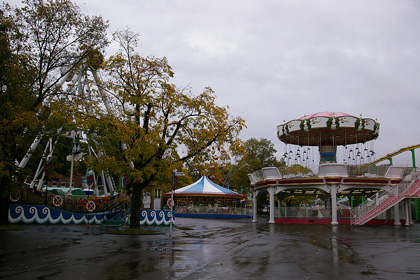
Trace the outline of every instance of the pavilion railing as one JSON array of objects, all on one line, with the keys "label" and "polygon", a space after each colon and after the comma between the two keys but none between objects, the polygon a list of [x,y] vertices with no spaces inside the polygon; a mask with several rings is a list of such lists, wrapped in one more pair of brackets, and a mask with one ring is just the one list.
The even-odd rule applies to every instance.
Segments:
[{"label": "pavilion railing", "polygon": [[[278,208],[275,209],[275,218],[301,218],[320,219],[324,218],[331,219],[332,217],[330,208],[319,209],[315,209],[298,207],[281,207],[280,209]],[[342,219],[351,219],[351,210],[348,208],[337,209],[337,218]],[[393,209],[391,209],[375,218],[380,219],[393,219]]]},{"label": "pavilion railing", "polygon": [[[279,167],[277,168],[283,179],[284,178],[289,178],[312,177],[317,177],[319,169],[319,164],[310,164],[303,166],[299,165],[286,167]],[[389,165],[381,166],[370,166],[361,168],[362,165],[346,165],[347,171],[349,177],[384,177],[388,169]],[[259,182],[264,181],[264,175],[262,170],[257,170],[252,173],[253,178],[255,182]],[[408,175],[412,170],[413,168],[407,167],[404,173],[404,176]]]},{"label": "pavilion railing", "polygon": [[[364,216],[371,212],[374,208],[380,209],[381,204],[387,201],[389,202],[392,201],[392,204],[387,205],[387,207],[383,208],[385,210],[389,207],[393,206],[404,198],[407,194],[407,190],[415,189],[415,183],[420,177],[420,171],[413,170],[403,181],[398,184],[389,184],[387,185],[374,195],[351,211],[353,212],[352,217],[355,220],[359,219]],[[390,200],[388,199],[393,198]]]},{"label": "pavilion railing", "polygon": [[233,215],[252,216],[252,208],[245,208],[231,207],[197,206],[175,206],[174,208],[175,214],[204,214],[208,215],[212,214],[223,215]]}]

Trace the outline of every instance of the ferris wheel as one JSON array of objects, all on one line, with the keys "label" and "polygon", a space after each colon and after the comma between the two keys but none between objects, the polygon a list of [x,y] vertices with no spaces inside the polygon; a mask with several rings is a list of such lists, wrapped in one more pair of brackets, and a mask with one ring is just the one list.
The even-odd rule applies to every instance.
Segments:
[{"label": "ferris wheel", "polygon": [[[67,66],[62,67],[61,71],[63,75],[58,84],[63,90],[73,89],[76,96],[80,98],[92,99],[91,92],[91,88],[95,87],[104,106],[107,112],[111,111],[110,103],[106,95],[103,90],[101,80],[98,72],[104,60],[103,55],[97,50],[92,50],[87,53],[86,58],[73,67]],[[87,155],[91,157],[101,157],[101,153],[96,153],[95,148],[88,143],[84,131],[79,129],[70,131],[63,131],[60,129],[58,134],[73,139],[71,155],[67,156],[67,161],[71,162],[69,193],[71,193],[73,186],[73,173],[74,163],[82,159]],[[55,139],[51,137],[48,139],[36,171],[30,184],[30,188],[35,188],[42,191],[46,177],[44,170],[44,166],[49,163],[56,145],[59,140],[60,136]],[[92,170],[89,172],[93,179],[93,185],[95,189],[95,194],[99,196],[99,187],[102,187],[104,195],[107,195],[115,191],[115,181],[103,170],[96,176]],[[25,168],[44,136],[41,132],[36,137],[23,158],[17,165],[21,169]],[[82,141],[86,142],[88,146],[87,151],[81,151],[81,145]],[[86,106],[83,110],[90,111],[89,106]]]}]

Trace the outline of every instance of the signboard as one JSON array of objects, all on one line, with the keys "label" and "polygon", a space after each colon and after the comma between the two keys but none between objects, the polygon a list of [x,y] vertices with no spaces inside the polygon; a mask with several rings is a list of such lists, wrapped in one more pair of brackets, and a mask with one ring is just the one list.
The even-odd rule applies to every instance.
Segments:
[{"label": "signboard", "polygon": [[143,207],[146,209],[150,209],[151,203],[151,197],[150,192],[144,192],[143,195]]},{"label": "signboard", "polygon": [[93,175],[89,175],[91,176],[87,176],[86,181],[88,186],[90,187],[94,184],[94,180]]},{"label": "signboard", "polygon": [[174,206],[174,202],[170,197],[167,201],[167,205],[170,207],[173,207]]}]

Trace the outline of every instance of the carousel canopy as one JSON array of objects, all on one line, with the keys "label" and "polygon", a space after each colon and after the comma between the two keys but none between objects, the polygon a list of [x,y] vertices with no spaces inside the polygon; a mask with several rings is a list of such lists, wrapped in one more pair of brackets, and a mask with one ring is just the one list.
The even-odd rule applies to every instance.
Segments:
[{"label": "carousel canopy", "polygon": [[379,123],[372,119],[353,116],[342,112],[322,112],[320,113],[306,115],[298,119],[292,120],[283,124],[278,126],[278,137],[283,143],[305,146],[332,146],[362,143],[376,139],[379,134]]},{"label": "carousel canopy", "polygon": [[[214,183],[206,176],[202,176],[199,180],[190,185],[181,188],[174,191],[174,195],[179,196],[185,195],[186,196],[220,196],[239,197],[243,197],[243,195],[233,191],[220,186]],[[171,195],[171,192],[169,192],[164,195]]]}]

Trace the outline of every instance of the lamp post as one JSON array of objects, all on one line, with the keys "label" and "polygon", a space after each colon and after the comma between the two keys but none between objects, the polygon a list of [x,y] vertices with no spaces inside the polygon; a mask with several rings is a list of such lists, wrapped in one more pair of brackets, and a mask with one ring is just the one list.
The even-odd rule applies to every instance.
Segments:
[{"label": "lamp post", "polygon": [[173,220],[174,212],[173,214],[174,200],[174,194],[175,186],[177,185],[177,181],[179,176],[184,176],[186,175],[182,172],[177,172],[176,168],[173,172],[173,181],[171,195],[170,207],[171,211],[170,228],[170,236],[172,239],[172,228]]}]

